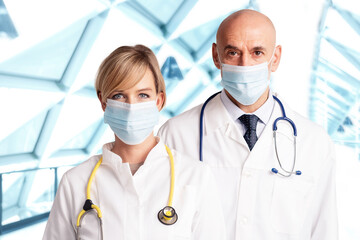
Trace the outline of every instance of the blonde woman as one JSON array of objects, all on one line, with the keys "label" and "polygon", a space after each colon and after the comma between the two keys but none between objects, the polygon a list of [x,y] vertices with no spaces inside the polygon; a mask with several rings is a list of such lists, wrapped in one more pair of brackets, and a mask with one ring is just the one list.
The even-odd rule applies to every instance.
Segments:
[{"label": "blonde woman", "polygon": [[225,239],[224,222],[214,180],[209,167],[201,163],[188,158],[173,149],[169,149],[159,138],[154,136],[153,129],[158,122],[159,112],[164,106],[166,98],[165,85],[155,56],[149,48],[141,45],[119,47],[106,58],[99,68],[95,86],[104,114],[104,120],[115,133],[115,141],[104,145],[101,155],[96,155],[64,174],[58,189],[44,234],[44,239],[145,239],[195,239],[218,240]]}]

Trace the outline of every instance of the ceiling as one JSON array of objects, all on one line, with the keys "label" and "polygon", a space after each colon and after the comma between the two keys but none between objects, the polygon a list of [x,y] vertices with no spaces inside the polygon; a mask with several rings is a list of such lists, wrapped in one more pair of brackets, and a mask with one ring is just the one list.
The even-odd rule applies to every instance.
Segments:
[{"label": "ceiling", "polygon": [[118,46],[141,44],[149,46],[157,55],[167,85],[168,103],[162,114],[161,122],[203,102],[211,94],[221,89],[219,71],[214,67],[211,56],[211,45],[215,40],[216,30],[221,21],[232,12],[245,8],[252,8],[264,13],[272,19],[277,30],[277,43],[283,46],[283,52],[280,67],[272,76],[271,87],[286,99],[286,103],[305,116],[325,127],[335,141],[354,147],[359,147],[359,129],[360,49],[360,4],[350,0],[305,0],[301,1],[263,0],[222,0],[220,5],[217,0],[151,0],[114,1],[108,0],[64,0],[60,1],[34,0],[0,0],[0,109],[3,116],[0,120],[0,171],[77,164],[100,150],[102,143],[113,140],[113,134],[103,122],[103,114],[93,86],[97,68],[103,59]]}]

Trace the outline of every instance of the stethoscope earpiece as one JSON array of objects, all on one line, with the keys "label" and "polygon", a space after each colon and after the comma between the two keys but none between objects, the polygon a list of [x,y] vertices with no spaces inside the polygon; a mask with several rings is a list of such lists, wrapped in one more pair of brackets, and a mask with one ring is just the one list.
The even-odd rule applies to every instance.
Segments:
[{"label": "stethoscope earpiece", "polygon": [[178,219],[178,216],[174,208],[170,206],[167,206],[165,207],[159,211],[158,216],[159,221],[164,224],[167,225],[171,225],[175,223]]},{"label": "stethoscope earpiece", "polygon": [[[277,174],[278,174],[278,173],[283,176],[287,177],[289,176],[284,175],[280,173],[279,173],[279,171],[275,168],[272,168],[271,171],[272,173]],[[291,172],[296,175],[300,175],[303,173],[299,170],[298,170],[294,172]]]}]

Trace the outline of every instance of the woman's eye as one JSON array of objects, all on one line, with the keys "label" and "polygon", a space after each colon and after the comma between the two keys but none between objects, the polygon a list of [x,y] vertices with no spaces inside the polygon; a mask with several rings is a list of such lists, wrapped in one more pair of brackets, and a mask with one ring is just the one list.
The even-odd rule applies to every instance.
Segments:
[{"label": "woman's eye", "polygon": [[125,98],[123,94],[118,93],[118,94],[113,95],[112,99],[121,99]]},{"label": "woman's eye", "polygon": [[149,98],[149,95],[142,93],[140,93],[139,96],[141,98]]}]

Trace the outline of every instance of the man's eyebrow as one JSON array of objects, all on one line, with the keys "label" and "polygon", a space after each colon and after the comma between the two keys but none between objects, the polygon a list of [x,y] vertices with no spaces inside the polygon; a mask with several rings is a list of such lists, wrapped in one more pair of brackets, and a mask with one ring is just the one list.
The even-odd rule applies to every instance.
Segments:
[{"label": "man's eyebrow", "polygon": [[239,50],[237,47],[230,45],[226,45],[224,48],[224,50],[228,49],[232,49]]},{"label": "man's eyebrow", "polygon": [[266,48],[265,48],[261,46],[256,46],[251,49],[254,51],[266,51]]},{"label": "man's eyebrow", "polygon": [[[251,49],[254,51],[267,51],[265,50],[267,49],[262,46],[255,46]],[[239,48],[235,46],[231,45],[226,45],[224,48],[224,50],[229,49],[239,50]]]}]

